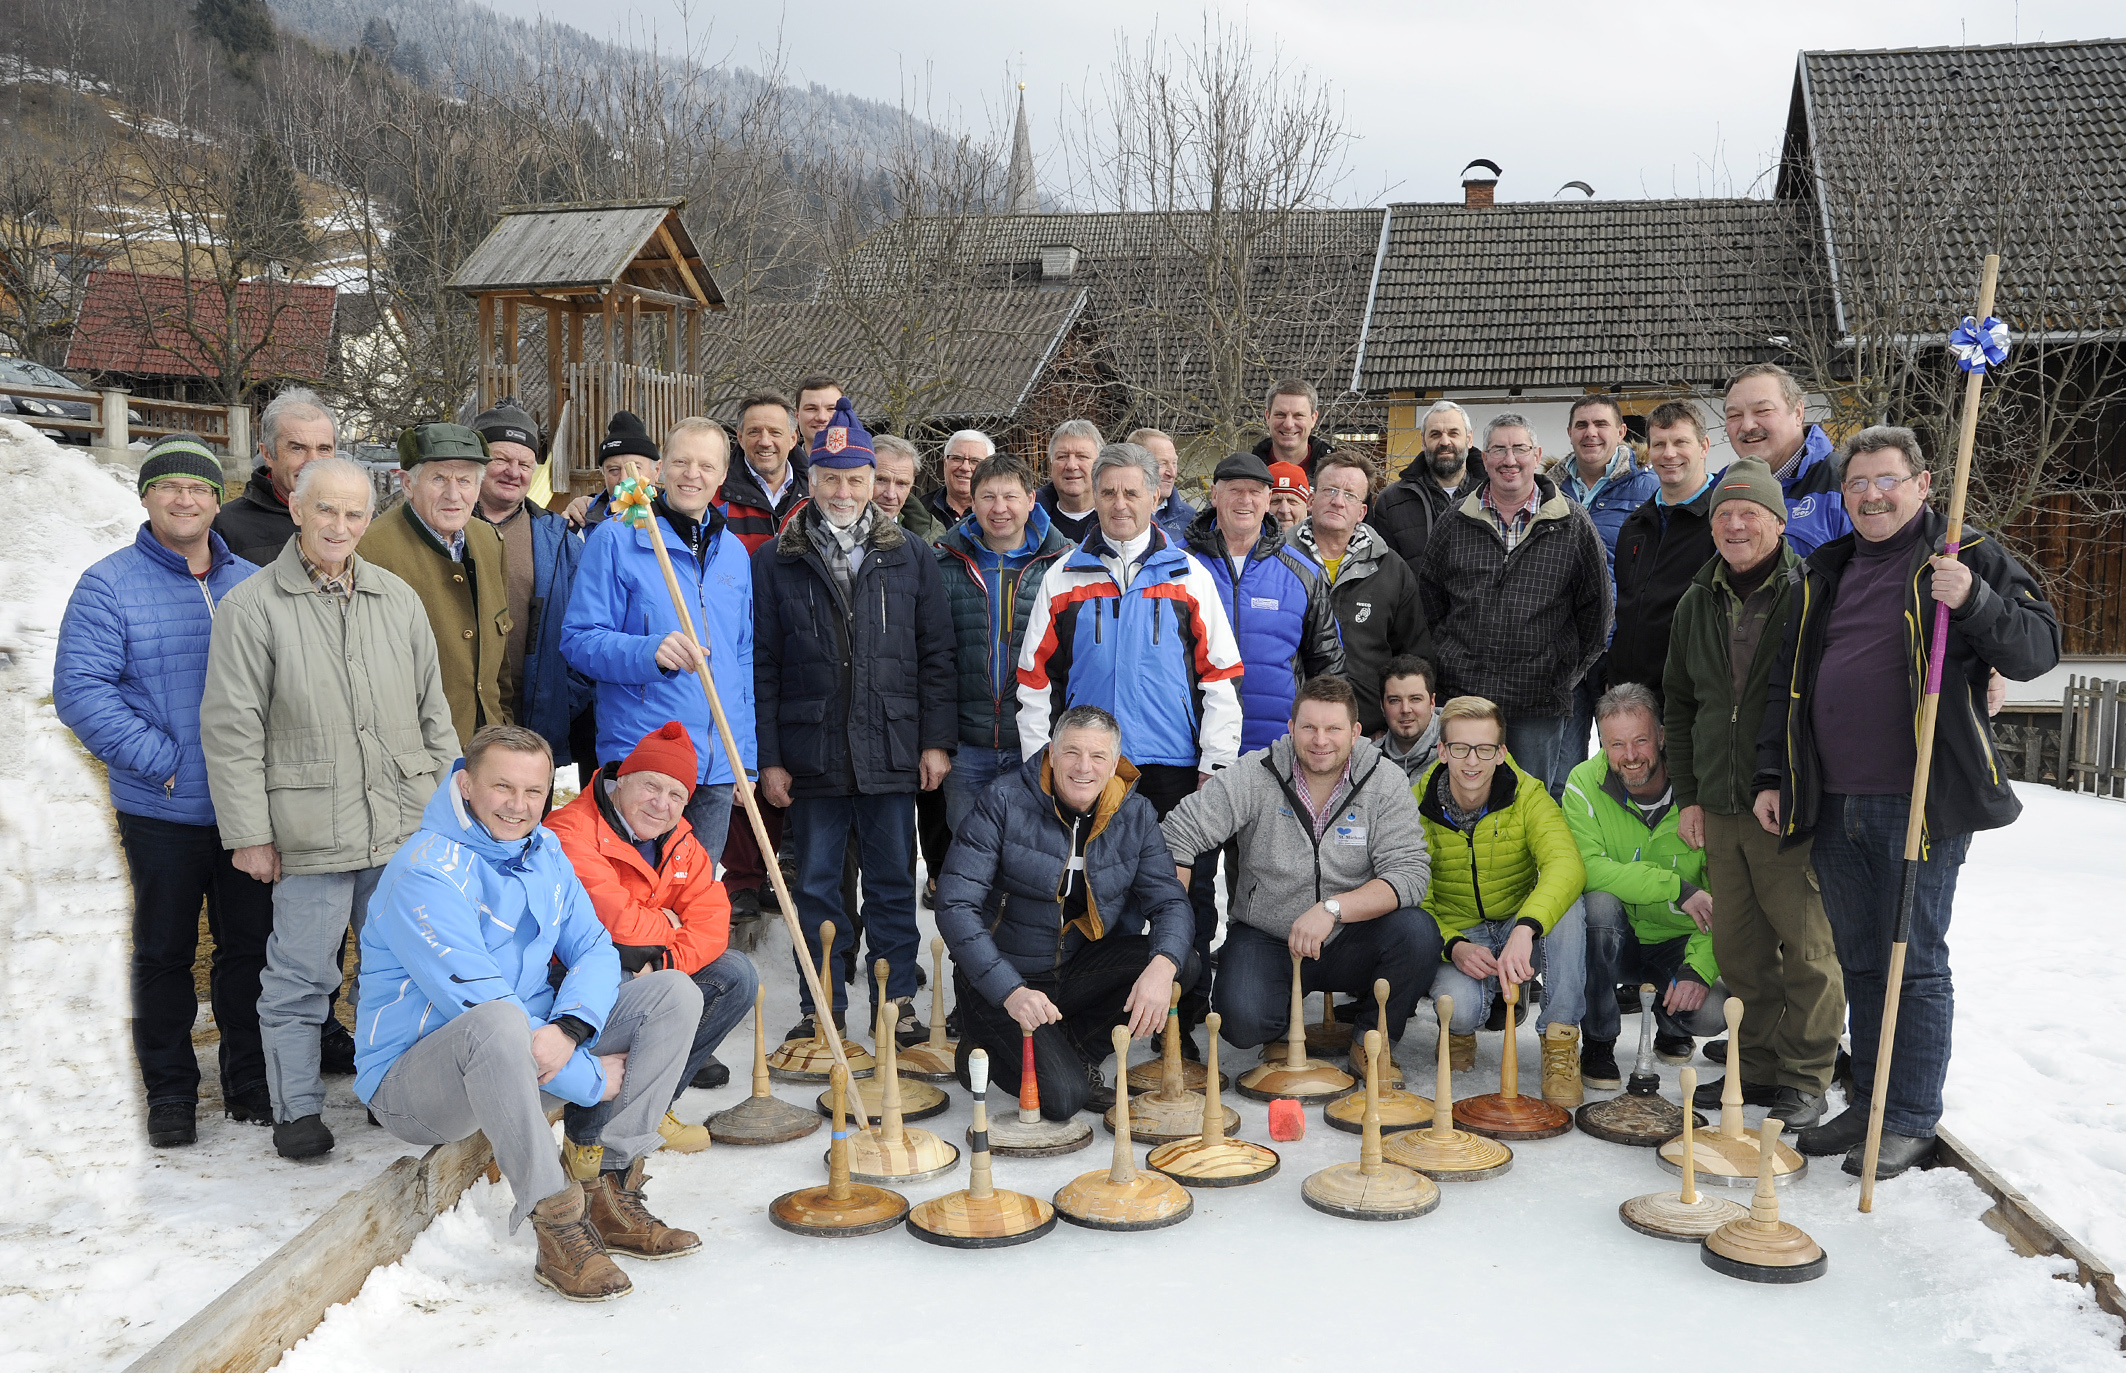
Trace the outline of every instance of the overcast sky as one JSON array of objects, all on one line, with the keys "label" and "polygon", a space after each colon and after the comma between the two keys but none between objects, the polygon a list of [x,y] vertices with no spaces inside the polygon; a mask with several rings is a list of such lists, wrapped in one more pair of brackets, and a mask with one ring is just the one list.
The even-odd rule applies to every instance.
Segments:
[{"label": "overcast sky", "polygon": [[[1599,4],[1411,3],[1407,0],[1273,0],[1211,9],[1332,82],[1355,137],[1343,202],[1458,199],[1460,167],[1480,156],[1503,166],[1500,200],[1547,200],[1568,180],[1588,181],[1601,199],[1748,193],[1779,150],[1799,50],[2126,37],[2126,18],[2117,1],[2045,0],[1988,4],[1909,0],[1786,0],[1752,6],[1673,0]],[[937,104],[950,101],[960,126],[984,133],[1008,114],[1015,81],[1024,79],[1045,191],[1061,192],[1061,123],[1110,62],[1120,34],[1140,41],[1155,24],[1180,37],[1200,30],[1204,8],[1120,0],[1030,6],[954,0],[888,5],[850,0],[792,0],[714,14],[713,51],[742,65],[759,66],[759,51],[786,40],[792,77],[891,103],[912,80],[931,82]],[[508,14],[549,17],[610,39],[655,27],[668,47],[682,30],[681,0],[485,0]],[[698,36],[707,7],[695,5],[691,18]]]}]

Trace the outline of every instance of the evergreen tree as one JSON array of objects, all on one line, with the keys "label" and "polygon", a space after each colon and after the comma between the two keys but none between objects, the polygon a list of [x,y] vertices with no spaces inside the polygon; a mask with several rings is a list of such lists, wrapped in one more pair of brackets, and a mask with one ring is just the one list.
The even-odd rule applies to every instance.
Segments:
[{"label": "evergreen tree", "polygon": [[234,202],[226,225],[228,245],[240,271],[253,274],[276,262],[292,268],[308,264],[315,250],[315,242],[295,173],[278,146],[266,136],[256,137],[237,173]]},{"label": "evergreen tree", "polygon": [[271,14],[263,0],[196,0],[192,10],[192,17],[201,30],[220,44],[231,56],[233,63],[241,67],[251,58],[271,51],[275,41],[275,28]]}]

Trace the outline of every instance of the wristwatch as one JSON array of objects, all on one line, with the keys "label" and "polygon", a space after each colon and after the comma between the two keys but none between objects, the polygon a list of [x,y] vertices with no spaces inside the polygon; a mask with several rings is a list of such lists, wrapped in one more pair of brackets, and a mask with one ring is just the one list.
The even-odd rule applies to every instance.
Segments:
[{"label": "wristwatch", "polygon": [[1323,902],[1323,908],[1331,915],[1334,925],[1340,926],[1343,922],[1343,914],[1340,900],[1331,897]]}]

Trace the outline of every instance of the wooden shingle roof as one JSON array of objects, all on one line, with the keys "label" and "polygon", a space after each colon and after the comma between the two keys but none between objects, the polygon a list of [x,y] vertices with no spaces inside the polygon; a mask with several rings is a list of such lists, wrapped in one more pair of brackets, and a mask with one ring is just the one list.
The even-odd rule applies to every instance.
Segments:
[{"label": "wooden shingle roof", "polygon": [[1773,356],[1769,337],[1779,331],[1784,264],[1798,251],[1791,208],[1759,199],[1500,204],[1486,209],[1435,203],[1394,204],[1355,388],[1369,394],[1426,390],[1630,384],[1717,386],[1741,366]]},{"label": "wooden shingle roof", "polygon": [[1817,233],[1825,235],[1841,319],[1869,295],[1908,291],[1952,319],[1970,308],[1986,251],[2003,254],[1997,312],[2019,331],[2114,332],[2126,328],[2126,40],[1949,48],[1803,52],[1798,61],[1779,196],[1809,207]]},{"label": "wooden shingle roof", "polygon": [[692,297],[688,276],[702,288],[709,304],[721,307],[722,297],[695,248],[678,212],[683,199],[632,202],[506,206],[498,223],[460,266],[447,284],[467,294],[502,291],[582,292],[625,282],[674,296]]}]

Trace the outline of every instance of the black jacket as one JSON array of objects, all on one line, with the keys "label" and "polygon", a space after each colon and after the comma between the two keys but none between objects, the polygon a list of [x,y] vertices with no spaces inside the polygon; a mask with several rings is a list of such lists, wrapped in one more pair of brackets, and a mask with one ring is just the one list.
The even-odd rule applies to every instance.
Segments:
[{"label": "black jacket", "polygon": [[234,554],[262,567],[271,564],[295,533],[295,526],[288,508],[274,493],[270,473],[264,466],[253,470],[241,494],[221,507],[212,526]]},{"label": "black jacket", "polygon": [[[1331,445],[1315,435],[1309,435],[1306,457],[1300,465],[1311,481],[1318,460],[1332,450]],[[1274,444],[1271,438],[1265,437],[1250,450],[1266,464],[1279,460],[1274,455]]]},{"label": "black jacket", "polygon": [[[1341,634],[1346,677],[1354,690],[1362,732],[1375,738],[1387,727],[1380,702],[1384,667],[1392,657],[1407,653],[1430,654],[1431,642],[1419,599],[1415,574],[1372,527],[1361,524],[1355,530],[1329,590]],[[1319,564],[1321,560],[1308,519],[1293,532],[1291,542]]]},{"label": "black jacket", "polygon": [[718,495],[730,528],[750,552],[757,552],[782,526],[792,511],[809,493],[808,469],[793,459],[794,476],[779,502],[771,502],[757,477],[740,453],[733,449],[733,463]]},{"label": "black jacket", "polygon": [[1180,973],[1189,962],[1195,919],[1151,803],[1135,792],[1136,771],[1125,759],[1095,805],[1089,829],[1080,820],[1075,847],[1083,853],[1087,915],[1066,926],[1061,901],[1075,838],[1048,787],[1046,748],[1015,770],[1005,772],[980,796],[955,835],[938,880],[937,921],[957,966],[985,999],[997,1006],[1031,979],[1053,982],[1059,970],[1087,941],[1148,923],[1153,954],[1165,954]]},{"label": "black jacket", "polygon": [[1371,506],[1366,523],[1382,535],[1389,547],[1413,569],[1418,566],[1434,525],[1449,511],[1487,482],[1479,453],[1471,453],[1462,483],[1451,493],[1442,489],[1431,477],[1424,455],[1412,458],[1401,476],[1382,490]]},{"label": "black jacket", "polygon": [[1615,597],[1615,632],[1608,651],[1605,681],[1608,686],[1633,681],[1661,693],[1673,619],[1680,599],[1716,552],[1710,521],[1714,483],[1710,482],[1693,499],[1675,507],[1662,505],[1658,496],[1648,499],[1626,516],[1619,530],[1614,567]]},{"label": "black jacket", "polygon": [[[2027,570],[1987,532],[1966,527],[1959,557],[1975,574],[1973,591],[1963,607],[1951,612],[1926,805],[1926,833],[1938,837],[2006,826],[2021,813],[1990,732],[1985,700],[1992,668],[2013,680],[2031,680],[2057,666],[2062,634],[2054,611]],[[1850,533],[1819,548],[1795,569],[1786,633],[1771,671],[1751,793],[1779,789],[1783,848],[1813,835],[1821,804],[1821,767],[1813,719],[1814,690],[1839,581],[1854,554],[1858,535]],[[1903,633],[1916,733],[1936,615],[1930,559],[1946,533],[1946,517],[1928,507],[1917,517],[1926,523],[1910,554],[1903,626],[1883,625],[1883,633]]]},{"label": "black jacket", "polygon": [[809,536],[819,512],[808,504],[753,556],[758,764],[791,772],[793,798],[916,792],[922,750],[957,748],[955,642],[934,552],[891,520],[876,518],[846,599]]}]

